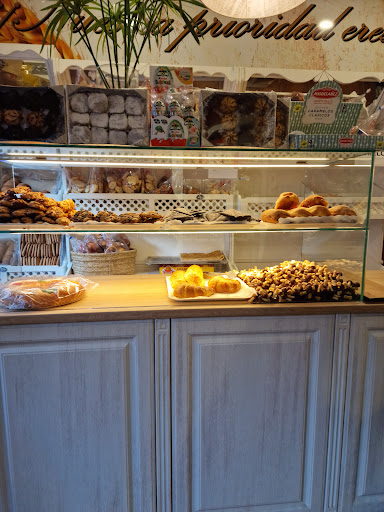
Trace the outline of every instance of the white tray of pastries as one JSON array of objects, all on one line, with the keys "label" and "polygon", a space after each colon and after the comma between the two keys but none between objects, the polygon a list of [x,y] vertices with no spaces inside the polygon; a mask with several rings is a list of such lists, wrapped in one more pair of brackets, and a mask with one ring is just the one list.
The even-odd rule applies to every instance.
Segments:
[{"label": "white tray of pastries", "polygon": [[171,275],[166,277],[167,290],[169,298],[176,301],[211,301],[234,300],[246,300],[251,298],[254,294],[254,289],[247,285],[237,277],[232,276],[232,273],[214,276],[207,279],[203,275],[202,269],[197,265],[193,265],[185,271],[178,270]]}]

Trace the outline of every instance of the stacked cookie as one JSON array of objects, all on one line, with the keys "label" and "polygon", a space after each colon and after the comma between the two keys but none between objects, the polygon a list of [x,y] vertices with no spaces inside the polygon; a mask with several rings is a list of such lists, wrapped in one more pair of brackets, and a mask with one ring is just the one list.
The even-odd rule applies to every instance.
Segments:
[{"label": "stacked cookie", "polygon": [[44,195],[42,192],[34,192],[25,187],[16,187],[0,193],[0,223],[22,223],[24,224],[41,223],[57,224],[66,226],[70,224],[70,220],[75,212],[75,204],[70,198],[62,201],[57,201]]},{"label": "stacked cookie", "polygon": [[60,265],[60,255],[61,235],[53,234],[27,234],[21,236],[20,249],[20,263],[22,266],[29,265],[39,266],[44,265]]}]

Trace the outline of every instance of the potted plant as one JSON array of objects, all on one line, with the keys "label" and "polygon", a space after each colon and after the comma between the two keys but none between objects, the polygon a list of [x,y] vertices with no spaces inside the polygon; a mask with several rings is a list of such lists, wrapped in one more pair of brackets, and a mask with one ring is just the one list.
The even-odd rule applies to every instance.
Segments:
[{"label": "potted plant", "polygon": [[[44,36],[43,45],[49,43],[51,47],[55,45],[64,27],[68,27],[70,32],[70,43],[75,38],[75,44],[82,42],[88,50],[103,83],[106,88],[114,88],[129,87],[138,65],[143,51],[146,46],[150,49],[154,42],[158,46],[161,36],[161,26],[168,23],[171,18],[180,17],[199,44],[198,29],[195,25],[192,16],[183,9],[189,5],[204,7],[198,0],[119,0],[115,2],[111,0],[55,0],[43,9],[52,12]],[[101,46],[108,56],[108,72],[101,67],[96,57]],[[93,31],[99,36],[96,44],[94,40]],[[123,77],[119,71],[123,68]]]}]

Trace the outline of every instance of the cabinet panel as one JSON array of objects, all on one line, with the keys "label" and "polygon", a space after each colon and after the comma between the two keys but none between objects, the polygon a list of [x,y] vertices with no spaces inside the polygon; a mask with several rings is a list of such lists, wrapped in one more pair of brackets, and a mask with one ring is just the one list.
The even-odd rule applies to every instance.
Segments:
[{"label": "cabinet panel", "polygon": [[333,326],[333,318],[316,317],[312,318],[277,318],[221,320],[220,324],[212,320],[185,321],[181,320],[172,321],[172,426],[173,512],[186,511],[259,511],[263,510],[278,511],[320,510],[324,489],[327,419]]},{"label": "cabinet panel", "polygon": [[[4,470],[7,478],[7,512],[73,512],[114,510],[119,511],[154,511],[154,491],[153,334],[152,321],[142,322],[123,322],[112,325],[102,324],[53,325],[48,327],[28,326],[22,329],[11,328],[2,330],[0,350],[3,429],[5,444]],[[15,345],[13,336],[19,336],[19,344]]]},{"label": "cabinet panel", "polygon": [[384,319],[372,316],[368,317],[354,316],[352,324],[349,359],[346,404],[346,411],[343,450],[343,460],[341,486],[341,510],[347,512],[382,512],[384,508],[384,376],[383,372],[384,364]]}]

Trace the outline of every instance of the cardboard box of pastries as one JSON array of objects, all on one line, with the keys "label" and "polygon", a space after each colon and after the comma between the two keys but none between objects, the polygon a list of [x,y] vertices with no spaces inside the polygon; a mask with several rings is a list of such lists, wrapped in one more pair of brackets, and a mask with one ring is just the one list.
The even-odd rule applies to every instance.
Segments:
[{"label": "cardboard box of pastries", "polygon": [[65,116],[65,110],[64,87],[60,86],[38,87],[26,87],[0,86],[0,140],[7,141],[25,141],[59,143],[67,143]]},{"label": "cardboard box of pastries", "polygon": [[100,145],[107,144],[118,145],[147,146],[149,140],[148,135],[148,92],[146,88],[128,89],[101,89],[71,85],[66,85],[66,105],[68,124],[68,140],[70,144],[95,144]]},{"label": "cardboard box of pastries", "polygon": [[276,93],[261,93],[257,92],[233,93],[219,91],[201,90],[200,106],[201,116],[202,146],[242,146],[275,148],[276,102]]}]

